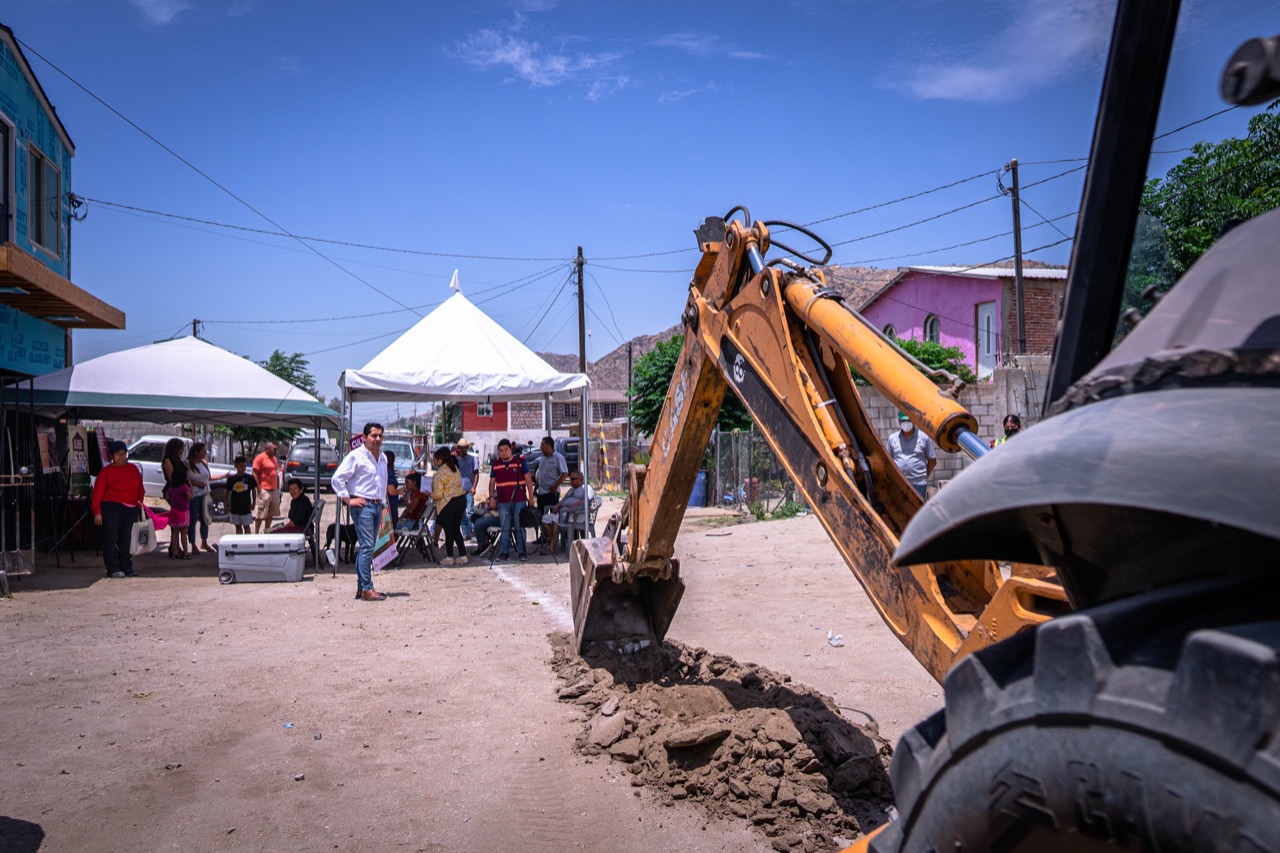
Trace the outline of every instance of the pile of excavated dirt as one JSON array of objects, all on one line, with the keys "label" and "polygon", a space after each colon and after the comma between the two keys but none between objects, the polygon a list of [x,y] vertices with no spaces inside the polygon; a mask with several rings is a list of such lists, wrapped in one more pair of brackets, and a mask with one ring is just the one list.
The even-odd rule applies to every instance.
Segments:
[{"label": "pile of excavated dirt", "polygon": [[583,709],[587,720],[575,746],[585,755],[606,755],[627,765],[633,785],[655,788],[671,801],[688,800],[702,804],[711,815],[748,820],[760,829],[778,851],[835,849],[886,821],[892,794],[886,768],[893,748],[874,730],[844,720],[831,699],[768,669],[671,641],[630,654],[597,647],[579,657],[570,634],[552,634],[552,667],[564,684],[558,697]]}]

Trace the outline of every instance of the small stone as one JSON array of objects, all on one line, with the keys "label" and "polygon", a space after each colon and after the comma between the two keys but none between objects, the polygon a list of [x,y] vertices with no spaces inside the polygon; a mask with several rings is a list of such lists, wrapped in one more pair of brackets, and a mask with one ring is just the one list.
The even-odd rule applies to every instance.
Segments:
[{"label": "small stone", "polygon": [[744,802],[739,800],[730,800],[728,808],[736,817],[744,819],[748,817],[751,813],[751,807]]},{"label": "small stone", "polygon": [[775,798],[775,805],[786,807],[796,805],[797,789],[790,782],[783,780],[779,785]]},{"label": "small stone", "polygon": [[795,725],[785,713],[775,712],[768,717],[761,729],[768,739],[781,745],[784,749],[789,750],[801,743],[803,740]]},{"label": "small stone", "polygon": [[757,825],[770,824],[776,820],[776,816],[764,811],[757,811],[751,815],[750,819],[752,823]]},{"label": "small stone", "polygon": [[238,827],[230,827],[226,830],[226,834],[231,834],[235,832],[237,828]]},{"label": "small stone", "polygon": [[592,689],[595,685],[595,680],[590,677],[585,677],[575,683],[560,690],[557,695],[560,700],[577,699]]},{"label": "small stone", "polygon": [[730,733],[730,728],[722,723],[711,722],[694,725],[676,731],[670,734],[664,739],[663,744],[667,749],[673,749],[693,747],[723,738]]},{"label": "small stone", "polygon": [[806,790],[798,790],[796,797],[797,805],[807,813],[817,815],[830,811],[835,805],[834,799],[828,795]]},{"label": "small stone", "polygon": [[593,718],[589,725],[587,739],[589,744],[603,748],[607,748],[622,738],[626,730],[626,713],[609,716],[598,714]]},{"label": "small stone", "polygon": [[612,745],[609,750],[611,755],[616,758],[628,763],[636,761],[640,756],[643,745],[640,739],[635,737],[627,737]]},{"label": "small stone", "polygon": [[293,779],[295,782],[299,782],[305,780],[305,774],[298,774],[294,775]]},{"label": "small stone", "polygon": [[766,806],[772,804],[778,785],[777,781],[772,778],[764,776],[756,776],[748,783],[748,787],[751,792],[760,802]]},{"label": "small stone", "polygon": [[316,732],[313,737],[317,741],[322,739],[322,733],[320,732]]},{"label": "small stone", "polygon": [[615,695],[610,697],[601,708],[600,713],[606,716],[611,716],[615,714],[619,707],[620,701],[619,697]]},{"label": "small stone", "polygon": [[838,767],[832,777],[830,785],[837,790],[855,792],[868,785],[879,776],[880,765],[877,759],[870,757],[855,757],[847,760]]},{"label": "small stone", "polygon": [[781,761],[775,758],[768,761],[763,765],[764,772],[769,776],[779,778],[783,775],[783,765]]},{"label": "small stone", "polygon": [[732,778],[728,780],[729,790],[737,797],[741,799],[747,798],[750,794],[749,788],[738,778]]},{"label": "small stone", "polygon": [[180,763],[171,763],[165,765],[165,770],[171,771],[175,770],[181,767],[183,765]]},{"label": "small stone", "polygon": [[799,835],[792,833],[785,833],[773,838],[772,845],[775,850],[781,853],[785,853],[790,850],[801,845],[803,841]]}]

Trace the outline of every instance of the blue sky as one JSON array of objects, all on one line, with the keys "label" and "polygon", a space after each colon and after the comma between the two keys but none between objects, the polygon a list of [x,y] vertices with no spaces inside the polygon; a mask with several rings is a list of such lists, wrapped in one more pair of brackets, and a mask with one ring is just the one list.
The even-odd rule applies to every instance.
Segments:
[{"label": "blue sky", "polygon": [[[307,354],[323,394],[331,396],[342,369],[361,366],[444,297],[455,267],[467,296],[537,351],[576,352],[576,310],[569,263],[580,244],[587,259],[588,355],[594,360],[630,337],[675,324],[697,256],[691,231],[703,218],[745,203],[756,217],[808,223],[836,247],[834,263],[884,265],[992,262],[1013,253],[1010,236],[938,253],[932,250],[1010,231],[1010,203],[996,196],[996,169],[1017,156],[1023,184],[1052,179],[1025,192],[1024,245],[1028,251],[1064,238],[1042,222],[1076,210],[1084,171],[1054,178],[1087,155],[1114,6],[1105,0],[847,0],[749,0],[736,4],[554,0],[338,3],[327,0],[22,0],[2,12],[77,145],[70,189],[90,201],[87,220],[73,225],[73,281],[128,313],[126,332],[76,332],[77,360],[169,337],[201,318],[204,338],[259,360],[275,349]],[[1186,1],[1160,129],[1171,129],[1222,110],[1216,94],[1221,66],[1239,42],[1275,31],[1280,2]],[[1251,110],[1236,110],[1161,140],[1151,171],[1160,175],[1194,142],[1242,134]],[[117,204],[235,226],[398,250],[379,250],[231,229],[127,210]],[[98,103],[39,57],[52,63],[208,176],[202,177]],[[955,187],[864,213],[840,215],[981,174]],[[1071,245],[1065,242],[1030,256],[1065,264]],[[912,223],[973,202],[968,209],[919,226]],[[1074,216],[1053,223],[1070,236]]]}]

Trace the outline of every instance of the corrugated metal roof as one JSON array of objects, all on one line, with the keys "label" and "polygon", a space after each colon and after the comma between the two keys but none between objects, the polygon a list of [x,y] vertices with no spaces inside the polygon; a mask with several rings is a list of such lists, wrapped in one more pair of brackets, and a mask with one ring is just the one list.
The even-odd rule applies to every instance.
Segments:
[{"label": "corrugated metal roof", "polygon": [[[952,266],[911,266],[904,269],[910,272],[919,272],[939,274],[947,274],[989,279],[1014,278],[1014,270],[1010,267],[978,267]],[[1066,280],[1068,271],[1065,267],[1028,267],[1023,268],[1023,279],[1058,280]]]}]

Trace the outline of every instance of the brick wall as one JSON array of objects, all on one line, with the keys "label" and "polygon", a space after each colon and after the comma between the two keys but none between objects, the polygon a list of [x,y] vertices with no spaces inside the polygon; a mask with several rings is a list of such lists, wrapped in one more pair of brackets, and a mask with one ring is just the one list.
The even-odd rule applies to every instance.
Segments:
[{"label": "brick wall", "polygon": [[[958,401],[975,416],[979,424],[978,436],[988,444],[1003,433],[1002,422],[1007,414],[1019,414],[1025,430],[1038,422],[1042,396],[1047,382],[1048,356],[1019,356],[1014,366],[997,368],[991,381],[967,386]],[[897,429],[897,408],[872,387],[859,387],[859,392],[874,426],[883,441]],[[935,485],[952,478],[972,462],[965,454],[944,452],[939,448],[933,479]]]},{"label": "brick wall", "polygon": [[509,416],[509,428],[513,430],[537,430],[543,428],[544,424],[543,411],[543,403],[539,401],[520,401],[510,403]]},{"label": "brick wall", "polygon": [[[1042,281],[1024,280],[1023,301],[1027,354],[1051,355],[1054,347],[1065,281]],[[1010,307],[1007,316],[1007,331],[1003,342],[1007,351],[1015,354],[1018,350],[1017,317],[1014,288],[1011,280],[1006,289],[1007,303]]]}]

